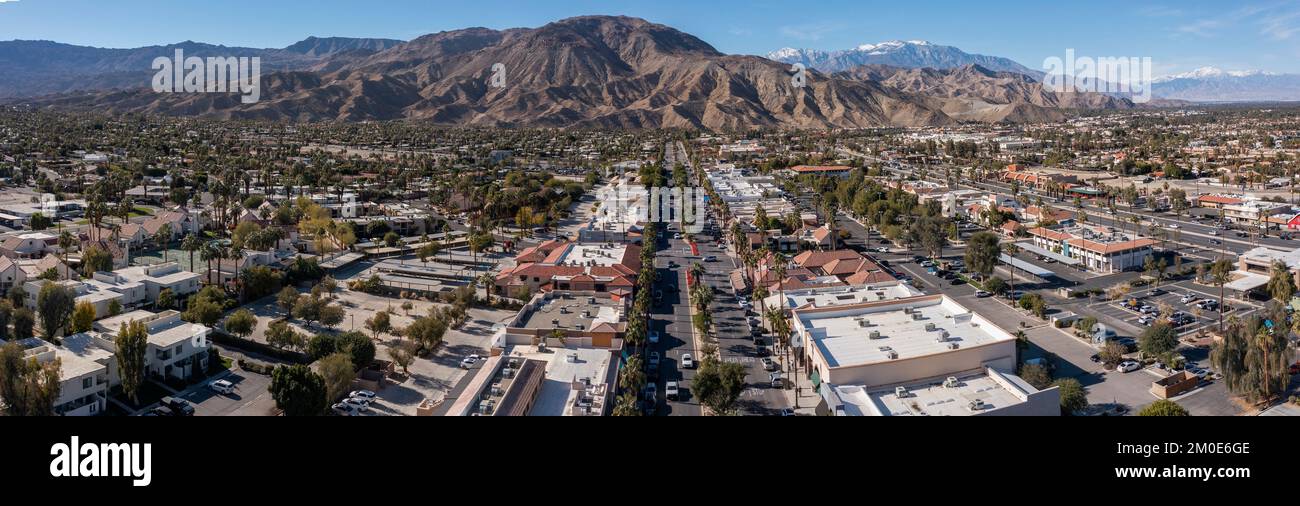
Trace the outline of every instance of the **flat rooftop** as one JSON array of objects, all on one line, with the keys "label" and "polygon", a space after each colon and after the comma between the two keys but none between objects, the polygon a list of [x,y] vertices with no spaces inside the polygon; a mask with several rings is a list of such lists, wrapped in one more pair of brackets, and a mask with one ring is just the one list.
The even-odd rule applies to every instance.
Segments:
[{"label": "flat rooftop", "polygon": [[[961,349],[1014,340],[1014,336],[994,325],[948,297],[940,295],[909,298],[886,302],[864,303],[850,306],[797,310],[794,314],[830,367],[851,367],[949,353],[954,345]],[[870,337],[878,332],[878,338]]]},{"label": "flat rooftop", "polygon": [[588,348],[574,348],[552,349],[545,353],[538,353],[534,346],[521,346],[514,349],[514,356],[547,362],[546,374],[536,401],[528,416],[569,416],[569,409],[580,392],[572,387],[574,381],[588,380],[594,385],[605,383],[609,374],[613,355],[609,350]]},{"label": "flat rooftop", "polygon": [[[819,308],[898,299],[918,296],[923,294],[904,284],[898,283],[891,286],[876,287],[874,286],[794,291],[786,291],[785,296],[788,308],[792,309],[811,305]],[[778,293],[765,300],[769,305],[778,304],[782,295]]]},{"label": "flat rooftop", "polygon": [[[955,386],[945,386],[946,379],[902,385],[906,392],[903,397],[899,397],[896,386],[868,391],[856,386],[837,387],[837,391],[845,402],[845,412],[858,416],[969,416],[1026,402],[1025,397],[1033,388],[1026,385],[1028,392],[1014,382],[1016,378],[1001,376],[1007,382],[999,382],[986,372],[953,376],[957,379]],[[977,410],[972,409],[972,402],[982,402],[982,407]]]},{"label": "flat rooftop", "polygon": [[611,298],[576,294],[570,296],[562,294],[543,302],[534,310],[522,316],[516,323],[515,328],[540,329],[589,330],[601,323],[616,324],[621,321],[620,310],[621,304],[614,302]]},{"label": "flat rooftop", "polygon": [[594,243],[571,243],[566,246],[567,250],[563,255],[558,258],[557,265],[563,265],[571,263],[576,263],[582,265],[587,265],[592,263],[596,266],[609,266],[621,263],[627,248],[627,244],[615,244],[611,245]]}]

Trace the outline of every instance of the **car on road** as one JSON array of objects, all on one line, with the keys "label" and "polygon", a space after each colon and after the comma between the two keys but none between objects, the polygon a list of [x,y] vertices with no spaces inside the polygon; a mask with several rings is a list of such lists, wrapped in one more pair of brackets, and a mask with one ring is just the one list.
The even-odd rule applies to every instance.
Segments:
[{"label": "car on road", "polygon": [[349,404],[340,402],[331,406],[331,410],[335,413],[341,416],[355,416],[357,413],[357,408]]},{"label": "car on road", "polygon": [[684,369],[693,369],[695,366],[694,358],[691,354],[687,353],[682,355],[681,360],[681,367]]},{"label": "car on road", "polygon": [[718,257],[710,255],[711,256],[706,256],[702,259],[706,262],[716,262],[718,261]]},{"label": "car on road", "polygon": [[784,389],[786,385],[786,382],[783,376],[778,372],[774,372],[769,375],[770,384],[772,388],[780,389]]},{"label": "car on road", "polygon": [[1142,365],[1134,361],[1125,361],[1118,366],[1117,370],[1123,373],[1127,373],[1140,370]]},{"label": "car on road", "polygon": [[888,253],[890,252],[889,248],[885,247],[879,247],[874,250],[878,253]]},{"label": "car on road", "polygon": [[[1209,235],[1214,236],[1218,236],[1219,234],[1220,233],[1216,230],[1210,230],[1208,233]],[[1217,241],[1212,241],[1210,242],[1214,243]]]},{"label": "car on road", "polygon": [[1168,225],[1169,230],[1170,229],[1177,230],[1181,228],[1179,225],[1175,224],[1172,224]]},{"label": "car on road", "polygon": [[760,361],[765,371],[776,371],[778,368],[778,364],[772,359],[768,357],[763,357]]},{"label": "car on road", "polygon": [[235,388],[234,384],[227,380],[216,380],[208,384],[209,388],[215,392],[222,394],[230,394],[234,392]]},{"label": "car on road", "polygon": [[660,365],[661,357],[658,351],[651,351],[648,356],[648,367],[653,370],[654,369],[658,369]]},{"label": "car on road", "polygon": [[679,394],[678,382],[673,381],[666,384],[665,393],[666,399],[674,401],[678,400]]},{"label": "car on road", "polygon": [[683,238],[682,234],[678,233],[676,234],[674,234],[673,238],[676,240],[680,240]]},{"label": "car on road", "polygon": [[658,344],[660,340],[660,335],[658,331],[650,331],[648,334],[648,340],[650,344]]},{"label": "car on road", "polygon": [[966,281],[960,278],[954,278],[949,281],[950,285],[953,286],[958,286],[966,284]]},{"label": "car on road", "polygon": [[358,398],[347,398],[340,402],[342,403],[351,406],[356,410],[360,412],[365,413],[370,411],[369,405],[369,401]]},{"label": "car on road", "polygon": [[1025,296],[1025,292],[1021,291],[1011,291],[1006,294],[1009,300],[1017,301]]},{"label": "car on road", "polygon": [[981,290],[975,292],[975,296],[978,298],[987,298],[993,295],[989,292]]}]

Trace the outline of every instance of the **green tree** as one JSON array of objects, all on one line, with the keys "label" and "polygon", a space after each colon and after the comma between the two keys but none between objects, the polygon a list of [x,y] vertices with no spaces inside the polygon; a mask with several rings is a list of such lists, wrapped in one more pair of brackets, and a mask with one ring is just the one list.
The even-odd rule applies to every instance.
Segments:
[{"label": "green tree", "polygon": [[1087,400],[1086,392],[1079,381],[1073,378],[1065,378],[1054,381],[1053,385],[1059,388],[1061,408],[1062,414],[1068,416],[1081,411],[1087,408],[1089,404]]},{"label": "green tree", "polygon": [[379,339],[381,335],[386,334],[392,330],[390,315],[387,311],[381,311],[374,314],[374,316],[365,322],[365,327],[374,334],[375,339]]},{"label": "green tree", "polygon": [[294,307],[298,301],[300,296],[297,290],[291,287],[284,287],[276,296],[277,304],[286,315],[292,315]]},{"label": "green tree", "polygon": [[53,342],[59,335],[60,331],[66,326],[75,307],[76,294],[73,289],[50,282],[45,282],[38,296],[37,307],[41,320],[42,331],[46,340]]},{"label": "green tree", "polygon": [[1139,347],[1142,352],[1150,357],[1159,357],[1174,350],[1178,344],[1178,332],[1170,325],[1162,321],[1153,325],[1145,330],[1139,338]]},{"label": "green tree", "polygon": [[1274,300],[1284,303],[1289,303],[1296,291],[1295,279],[1289,267],[1284,262],[1278,261],[1273,264],[1270,279],[1268,285],[1268,289]]},{"label": "green tree", "polygon": [[3,400],[4,414],[11,416],[55,416],[55,403],[61,393],[61,382],[60,377],[61,361],[57,358],[49,362],[41,363],[25,355],[25,351],[15,343],[0,344],[0,400]]},{"label": "green tree", "polygon": [[1225,260],[1218,260],[1211,265],[1209,272],[1213,285],[1219,287],[1219,332],[1223,333],[1223,312],[1224,287],[1231,279],[1231,273],[1236,269],[1231,261]]},{"label": "green tree", "polygon": [[306,346],[306,340],[302,335],[289,326],[288,322],[282,320],[274,322],[268,326],[266,334],[266,343],[279,349],[300,349]]},{"label": "green tree", "polygon": [[185,320],[194,323],[198,323],[207,326],[214,326],[220,319],[223,312],[223,308],[221,304],[209,298],[201,296],[194,296],[189,299],[188,308],[182,315]]},{"label": "green tree", "polygon": [[396,248],[401,241],[401,236],[394,232],[389,232],[385,234],[383,240],[385,245],[390,248]]},{"label": "green tree", "polygon": [[111,271],[113,268],[113,258],[111,254],[97,246],[89,246],[82,251],[82,274],[87,278],[92,277],[95,272]]},{"label": "green tree", "polygon": [[344,308],[339,305],[326,303],[320,307],[320,323],[331,329],[342,323],[346,315]]},{"label": "green tree", "polygon": [[11,322],[13,318],[13,314],[14,310],[12,305],[6,300],[0,299],[0,341],[7,341],[10,335],[9,328]]},{"label": "green tree", "polygon": [[175,295],[171,288],[165,288],[160,290],[157,298],[156,305],[157,309],[166,310],[174,308],[176,301]]},{"label": "green tree", "polygon": [[35,313],[24,307],[20,307],[14,310],[13,317],[13,335],[15,339],[20,340],[28,339],[34,336],[35,319]]},{"label": "green tree", "polygon": [[337,336],[337,347],[339,352],[346,353],[350,356],[354,364],[354,368],[359,370],[368,367],[374,362],[376,354],[376,348],[373,342],[366,336],[359,332],[347,332]]},{"label": "green tree", "polygon": [[72,316],[72,333],[81,333],[90,331],[95,320],[96,316],[96,311],[94,306],[88,302],[76,303]]},{"label": "green tree", "polygon": [[224,323],[225,330],[243,339],[253,333],[258,321],[257,317],[250,311],[246,309],[240,309],[227,317]]},{"label": "green tree", "polygon": [[999,261],[1001,253],[1000,239],[995,234],[988,232],[982,232],[976,234],[969,239],[965,255],[965,262],[972,272],[978,273],[985,278],[992,275]]},{"label": "green tree", "polygon": [[394,364],[402,368],[404,374],[409,375],[409,366],[415,361],[416,344],[409,342],[401,342],[389,349],[389,356]]},{"label": "green tree", "polygon": [[995,295],[1003,295],[1008,289],[1006,281],[998,277],[988,277],[984,284],[985,290]]},{"label": "green tree", "polygon": [[347,393],[356,377],[356,370],[350,356],[345,353],[335,353],[320,360],[317,366],[318,373],[324,381],[326,389],[326,400],[331,402],[340,398]]},{"label": "green tree", "polygon": [[1052,377],[1049,371],[1043,366],[1036,364],[1024,364],[1020,370],[1020,377],[1028,383],[1038,389],[1047,389],[1052,383]]},{"label": "green tree", "polygon": [[1180,405],[1173,401],[1161,399],[1163,400],[1158,400],[1142,409],[1136,416],[1151,417],[1155,416],[1164,417],[1183,417],[1190,416],[1189,412]]},{"label": "green tree", "polygon": [[269,389],[278,408],[287,416],[318,416],[324,413],[327,406],[327,393],[324,379],[305,365],[295,365],[293,366],[279,366],[273,371],[271,384]]},{"label": "green tree", "polygon": [[114,340],[117,350],[116,357],[122,390],[134,403],[138,403],[138,391],[144,380],[145,370],[145,355],[147,347],[148,329],[144,323],[132,320],[121,325],[118,333]]},{"label": "green tree", "polygon": [[732,414],[736,404],[745,388],[747,371],[741,364],[732,362],[720,363],[710,356],[703,361],[691,385],[691,393],[713,412],[720,415],[727,415]]}]

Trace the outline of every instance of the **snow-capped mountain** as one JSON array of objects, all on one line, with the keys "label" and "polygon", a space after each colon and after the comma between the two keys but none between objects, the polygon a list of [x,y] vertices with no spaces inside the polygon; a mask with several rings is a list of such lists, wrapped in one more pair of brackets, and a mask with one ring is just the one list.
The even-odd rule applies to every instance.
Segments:
[{"label": "snow-capped mountain", "polygon": [[1216,67],[1202,67],[1195,70],[1184,73],[1165,76],[1154,79],[1153,82],[1160,83],[1183,79],[1210,79],[1230,77],[1242,78],[1256,76],[1278,76],[1279,74],[1258,70],[1234,71],[1225,71]]},{"label": "snow-capped mountain", "polygon": [[1032,70],[1010,59],[967,53],[955,47],[939,45],[923,40],[894,40],[873,44],[864,44],[848,50],[830,51],[811,49],[784,48],[768,54],[767,58],[789,64],[800,63],[810,68],[829,73],[845,71],[863,65],[877,64],[905,68],[953,69],[969,65],[978,65],[989,70],[1013,72],[1040,78],[1043,72]]},{"label": "snow-capped mountain", "polygon": [[1227,71],[1213,67],[1203,67],[1190,72],[1160,77],[1153,80],[1153,93],[1159,97],[1170,99],[1205,102],[1296,101],[1300,101],[1300,75],[1279,74],[1257,70],[1237,71]]}]

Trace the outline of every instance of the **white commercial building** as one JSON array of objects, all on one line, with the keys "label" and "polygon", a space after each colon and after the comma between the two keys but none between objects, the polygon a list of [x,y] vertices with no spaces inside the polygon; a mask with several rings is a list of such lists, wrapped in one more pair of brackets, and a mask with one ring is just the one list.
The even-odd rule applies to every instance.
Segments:
[{"label": "white commercial building", "polygon": [[[1054,411],[1042,407],[1048,404],[1038,390],[1011,376],[1016,369],[1016,337],[944,295],[936,295],[823,307],[804,307],[794,310],[792,322],[797,343],[803,347],[815,382],[828,406],[838,414],[899,414],[911,407],[912,391],[927,393],[933,402],[961,402],[972,415],[1019,405],[1016,414],[1059,415],[1059,400]],[[933,404],[915,414],[965,414],[955,410],[941,410]],[[939,383],[945,390],[928,391],[932,383]]]}]

